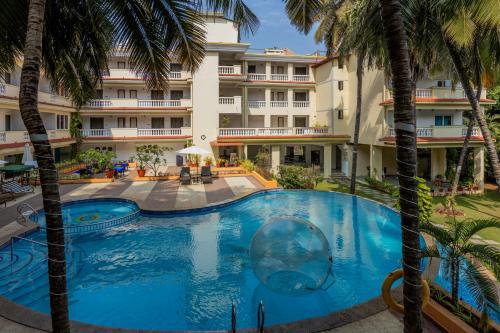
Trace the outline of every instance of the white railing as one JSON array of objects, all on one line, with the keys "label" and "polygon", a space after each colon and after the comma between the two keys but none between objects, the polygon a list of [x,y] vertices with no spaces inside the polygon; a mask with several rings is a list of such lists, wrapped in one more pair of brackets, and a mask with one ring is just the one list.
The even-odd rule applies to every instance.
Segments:
[{"label": "white railing", "polygon": [[417,89],[416,92],[416,97],[430,98],[433,97],[433,93],[432,89]]},{"label": "white railing", "polygon": [[182,75],[181,72],[170,72],[168,75],[170,79],[181,79]]},{"label": "white railing", "polygon": [[235,98],[233,97],[219,97],[219,104],[224,105],[231,105],[235,103]]},{"label": "white railing", "polygon": [[294,101],[293,103],[293,107],[296,108],[306,108],[310,107],[310,101]]},{"label": "white railing", "polygon": [[270,104],[271,107],[274,108],[281,108],[288,107],[288,101],[271,101]]},{"label": "white railing", "polygon": [[[471,136],[475,137],[482,136],[482,133],[479,127],[473,127]],[[464,138],[467,134],[467,127],[464,127],[462,130],[462,136],[464,136]]]},{"label": "white railing", "polygon": [[0,142],[6,142],[6,138],[7,136],[5,132],[0,132]]},{"label": "white railing", "polygon": [[228,66],[218,66],[218,74],[221,75],[240,75],[241,73],[241,66],[239,65],[232,65]]},{"label": "white railing", "polygon": [[417,137],[432,137],[433,135],[433,129],[431,128],[418,128],[416,129],[417,135]]},{"label": "white railing", "polygon": [[111,136],[111,132],[110,129],[82,129],[81,132],[82,136],[85,137],[109,137]]},{"label": "white railing", "polygon": [[138,135],[136,135],[140,137],[143,136],[178,136],[182,134],[182,129],[180,128],[172,128],[168,129],[162,128],[164,129],[138,129]]},{"label": "white railing", "polygon": [[218,128],[218,136],[221,137],[244,136],[293,136],[314,135],[318,136],[331,135],[331,130],[327,127],[294,127],[290,128]]},{"label": "white railing", "polygon": [[309,75],[293,75],[293,81],[303,82],[307,82],[311,80],[310,79]]},{"label": "white railing", "polygon": [[263,81],[267,80],[267,75],[265,74],[264,74],[251,73],[247,74],[247,79],[250,81]]},{"label": "white railing", "polygon": [[274,81],[288,81],[288,75],[286,74],[271,74],[271,80]]},{"label": "white railing", "polygon": [[61,129],[59,130],[48,130],[49,138],[50,139],[60,139],[71,138],[71,134],[70,134],[69,130]]},{"label": "white railing", "polygon": [[86,104],[90,107],[100,108],[105,107],[111,107],[113,104],[111,100],[97,99],[95,100],[91,100]]},{"label": "white railing", "polygon": [[26,131],[3,131],[5,132],[0,132],[0,142],[5,143],[19,143],[28,142],[30,141],[28,132]]},{"label": "white railing", "polygon": [[140,107],[180,107],[181,105],[181,100],[138,100],[136,104]]},{"label": "white railing", "polygon": [[248,101],[248,107],[251,108],[264,108],[266,105],[266,101]]}]

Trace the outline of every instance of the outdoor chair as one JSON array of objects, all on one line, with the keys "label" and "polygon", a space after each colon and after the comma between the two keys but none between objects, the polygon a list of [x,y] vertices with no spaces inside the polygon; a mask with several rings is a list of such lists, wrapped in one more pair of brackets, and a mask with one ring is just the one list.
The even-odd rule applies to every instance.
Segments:
[{"label": "outdoor chair", "polygon": [[181,171],[180,172],[180,181],[181,185],[187,185],[191,184],[191,179],[190,168],[188,167],[182,167]]},{"label": "outdoor chair", "polygon": [[208,183],[212,183],[213,181],[211,170],[211,167],[209,166],[203,166],[201,169],[201,180],[203,184]]},{"label": "outdoor chair", "polygon": [[3,193],[0,193],[0,205],[2,204],[6,207],[8,201],[12,201],[15,200],[15,195],[12,193],[7,192]]},{"label": "outdoor chair", "polygon": [[13,180],[9,181],[8,181],[1,184],[1,192],[3,193],[22,194],[29,193],[33,193],[34,191],[34,187],[28,184],[29,185],[22,185],[17,182],[18,181]]}]

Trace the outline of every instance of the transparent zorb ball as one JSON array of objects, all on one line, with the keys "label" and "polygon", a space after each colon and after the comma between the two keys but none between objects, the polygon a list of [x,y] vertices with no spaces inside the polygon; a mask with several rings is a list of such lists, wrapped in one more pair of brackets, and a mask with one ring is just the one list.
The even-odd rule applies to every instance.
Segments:
[{"label": "transparent zorb ball", "polygon": [[259,228],[251,241],[250,254],[253,271],[260,281],[271,290],[282,293],[293,294],[307,293],[318,289],[325,283],[331,271],[332,261],[331,252],[328,241],[320,229],[308,221],[294,217],[286,216],[273,219]]}]

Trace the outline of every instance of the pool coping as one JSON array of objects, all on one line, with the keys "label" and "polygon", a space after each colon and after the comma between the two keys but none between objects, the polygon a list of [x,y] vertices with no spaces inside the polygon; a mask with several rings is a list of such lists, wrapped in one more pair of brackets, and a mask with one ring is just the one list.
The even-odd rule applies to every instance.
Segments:
[{"label": "pool coping", "polygon": [[[388,308],[380,295],[367,301],[346,309],[331,313],[325,316],[315,317],[283,324],[274,325],[265,327],[265,331],[273,333],[290,332],[317,332],[340,327],[359,320],[369,317],[387,309]],[[364,200],[370,201],[398,213],[394,208],[374,200],[346,193],[331,191],[303,190],[296,190],[276,188],[277,189],[261,189],[238,197],[196,208],[161,211],[144,210],[140,209],[141,215],[148,216],[170,216],[201,213],[205,213],[241,202],[255,196],[273,192],[294,191],[311,191],[328,193],[332,192],[353,197],[358,197]],[[23,326],[51,333],[51,319],[50,315],[39,312],[14,302],[0,295],[0,316],[6,319]],[[228,330],[195,331],[191,330],[145,330],[118,328],[95,325],[71,320],[71,329],[73,333],[158,333],[179,333],[184,332],[207,333],[214,333],[231,332]],[[71,200],[63,203],[70,203],[88,201],[112,200],[116,198],[89,198],[91,199]],[[394,298],[398,301],[402,301],[402,287],[400,286],[392,291]],[[30,230],[23,232],[23,236],[39,231],[39,227],[33,226]],[[255,332],[255,328],[238,329],[238,332],[245,333]],[[0,245],[0,249],[10,245],[8,240]],[[134,202],[133,200],[123,199]]]}]

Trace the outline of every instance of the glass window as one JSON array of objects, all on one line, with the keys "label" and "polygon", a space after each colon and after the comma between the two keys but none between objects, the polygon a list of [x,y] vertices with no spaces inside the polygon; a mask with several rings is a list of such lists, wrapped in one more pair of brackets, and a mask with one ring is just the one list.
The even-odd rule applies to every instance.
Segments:
[{"label": "glass window", "polygon": [[256,73],[256,65],[248,65],[248,73]]},{"label": "glass window", "polygon": [[338,90],[341,91],[343,90],[344,86],[344,85],[343,81],[338,81]]},{"label": "glass window", "polygon": [[305,67],[295,67],[294,70],[294,74],[297,75],[307,75],[307,68]]},{"label": "glass window", "polygon": [[96,89],[95,94],[95,98],[98,99],[103,99],[103,90],[101,89]]},{"label": "glass window", "polygon": [[164,126],[164,120],[163,116],[162,118],[153,117],[152,119],[151,117],[151,127],[154,129],[166,128]]},{"label": "glass window", "polygon": [[137,99],[137,90],[130,90],[129,93],[129,97],[132,99]]},{"label": "glass window", "polygon": [[104,129],[104,118],[97,118],[91,117],[90,120],[90,129]]},{"label": "glass window", "polygon": [[130,128],[137,128],[137,118],[135,117],[131,117],[129,122],[130,124]]},{"label": "glass window", "polygon": [[117,97],[120,98],[125,98],[125,90],[123,89],[118,89],[117,92]]},{"label": "glass window", "polygon": [[340,120],[344,119],[344,113],[342,109],[339,109],[338,112],[338,119]]},{"label": "glass window", "polygon": [[120,117],[118,119],[117,117],[117,122],[118,128],[125,128],[125,118],[121,117]]},{"label": "glass window", "polygon": [[183,91],[181,90],[172,90],[170,93],[171,97],[170,95],[171,100],[179,100],[183,99]]},{"label": "glass window", "polygon": [[11,115],[5,115],[5,131],[11,131]]},{"label": "glass window", "polygon": [[66,115],[58,115],[56,116],[57,128],[59,130],[63,130],[68,129],[68,127],[69,117]]},{"label": "glass window", "polygon": [[452,116],[448,116],[450,115],[446,116],[435,116],[435,126],[451,126],[452,124]]},{"label": "glass window", "polygon": [[307,101],[308,94],[305,92],[295,92],[294,95],[294,101]]},{"label": "glass window", "polygon": [[170,67],[170,71],[173,72],[181,72],[182,70],[182,64],[176,63],[172,63]]},{"label": "glass window", "polygon": [[343,69],[344,64],[343,62],[343,58],[341,57],[339,57],[337,61],[338,63],[338,67],[339,69]]},{"label": "glass window", "polygon": [[183,118],[177,117],[172,117],[170,120],[171,124],[171,128],[179,128],[183,127]]},{"label": "glass window", "polygon": [[126,65],[127,64],[123,61],[118,61],[117,63],[118,69],[125,69]]},{"label": "glass window", "polygon": [[277,119],[278,127],[280,128],[285,127],[285,118],[283,117],[278,117]]},{"label": "glass window", "polygon": [[11,84],[11,74],[9,72],[5,72],[7,73],[4,73],[4,80],[5,84]]},{"label": "glass window", "polygon": [[154,100],[163,100],[164,98],[164,91],[162,90],[151,90],[151,99]]}]

